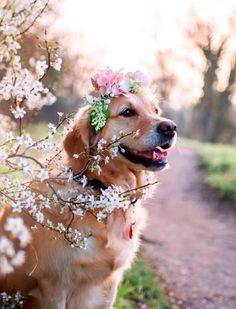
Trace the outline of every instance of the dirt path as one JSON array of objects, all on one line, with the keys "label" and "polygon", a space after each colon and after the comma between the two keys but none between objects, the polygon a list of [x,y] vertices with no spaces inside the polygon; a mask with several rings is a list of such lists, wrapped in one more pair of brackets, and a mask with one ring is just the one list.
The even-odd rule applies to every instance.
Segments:
[{"label": "dirt path", "polygon": [[148,202],[149,220],[143,236],[149,241],[143,241],[143,250],[157,268],[158,272],[164,279],[167,285],[182,302],[181,308],[188,309],[236,309],[236,213],[229,209],[225,210],[226,206],[216,200],[212,193],[206,195],[201,178],[201,174],[196,167],[198,158],[192,151],[185,149],[180,149],[173,152],[170,158],[171,169],[159,174],[162,183],[156,190],[152,200]]}]

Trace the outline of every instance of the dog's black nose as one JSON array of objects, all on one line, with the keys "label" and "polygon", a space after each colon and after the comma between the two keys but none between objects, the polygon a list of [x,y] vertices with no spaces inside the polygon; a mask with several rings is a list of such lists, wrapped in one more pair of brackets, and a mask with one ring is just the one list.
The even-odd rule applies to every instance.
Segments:
[{"label": "dog's black nose", "polygon": [[160,122],[157,128],[157,132],[162,134],[166,136],[167,137],[173,137],[177,128],[176,124],[172,121],[170,120],[167,120]]}]

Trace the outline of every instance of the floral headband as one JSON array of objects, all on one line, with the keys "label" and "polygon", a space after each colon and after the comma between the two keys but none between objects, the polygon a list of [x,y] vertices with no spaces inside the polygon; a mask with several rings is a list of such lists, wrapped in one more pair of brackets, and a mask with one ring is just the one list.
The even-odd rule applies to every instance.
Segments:
[{"label": "floral headband", "polygon": [[94,88],[98,95],[97,97],[87,96],[86,98],[88,103],[92,105],[89,113],[91,126],[93,127],[95,133],[97,134],[105,125],[110,113],[109,110],[109,105],[111,98],[116,97],[130,93],[138,93],[142,91],[144,86],[145,88],[148,84],[148,79],[142,72],[138,71],[134,72],[135,73],[130,72],[125,74],[121,71],[115,72],[108,68],[104,70],[99,70],[91,80]]}]

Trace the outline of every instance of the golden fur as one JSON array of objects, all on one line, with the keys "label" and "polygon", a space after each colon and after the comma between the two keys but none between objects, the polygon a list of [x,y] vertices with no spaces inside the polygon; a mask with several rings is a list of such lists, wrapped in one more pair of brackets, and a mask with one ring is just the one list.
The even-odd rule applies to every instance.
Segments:
[{"label": "golden fur", "polygon": [[[0,278],[0,291],[12,292],[18,290],[25,294],[31,295],[23,308],[60,309],[108,309],[112,308],[118,285],[122,278],[124,271],[129,267],[138,248],[140,231],[144,225],[146,214],[139,201],[135,206],[131,206],[125,213],[121,208],[112,213],[105,222],[98,222],[93,214],[86,213],[84,219],[75,218],[71,226],[80,230],[83,234],[92,233],[86,250],[71,248],[64,239],[59,239],[58,235],[38,225],[37,229],[31,231],[32,240],[27,249],[26,262],[11,275]],[[89,123],[88,107],[82,108],[75,118],[73,131],[67,134],[63,142],[65,162],[77,173],[85,167],[88,154],[93,152],[94,147],[100,138],[110,141],[113,135],[118,135],[121,130],[125,132],[131,129],[140,129],[140,134],[134,137],[130,136],[125,138],[123,143],[141,151],[146,148],[153,127],[163,120],[156,112],[156,101],[150,94],[131,94],[113,99],[109,107],[111,114],[103,130],[98,135],[94,135]],[[95,172],[87,171],[87,178],[92,179],[97,178],[106,186],[113,184],[121,186],[124,190],[144,185],[144,178],[150,173],[140,164],[135,164],[120,155],[103,167],[103,171],[99,177]],[[67,213],[62,216],[59,212],[59,206],[51,209],[44,210],[46,217],[55,222],[61,222],[67,226],[71,219],[71,213]],[[138,115],[132,119],[119,116],[121,109],[125,107],[135,107]],[[1,226],[3,226],[8,215],[15,216],[10,207],[5,207],[1,214]],[[28,214],[21,213],[25,223],[29,227],[36,224]],[[69,183],[55,183],[56,188],[62,190],[68,190]],[[37,183],[37,189],[44,193],[48,190],[45,184]],[[134,228],[132,240],[128,237],[131,223]],[[74,158],[73,153],[83,153],[79,159]],[[78,186],[76,182],[72,185]]]}]

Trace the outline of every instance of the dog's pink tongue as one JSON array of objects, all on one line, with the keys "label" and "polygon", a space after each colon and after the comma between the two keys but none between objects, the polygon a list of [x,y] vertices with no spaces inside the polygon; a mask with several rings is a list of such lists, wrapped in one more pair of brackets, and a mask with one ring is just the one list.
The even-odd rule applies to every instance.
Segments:
[{"label": "dog's pink tongue", "polygon": [[142,151],[144,152],[138,151],[137,150],[136,155],[148,158],[154,160],[159,160],[163,159],[167,157],[167,151],[165,151],[163,152],[156,148],[156,149],[149,151]]}]

